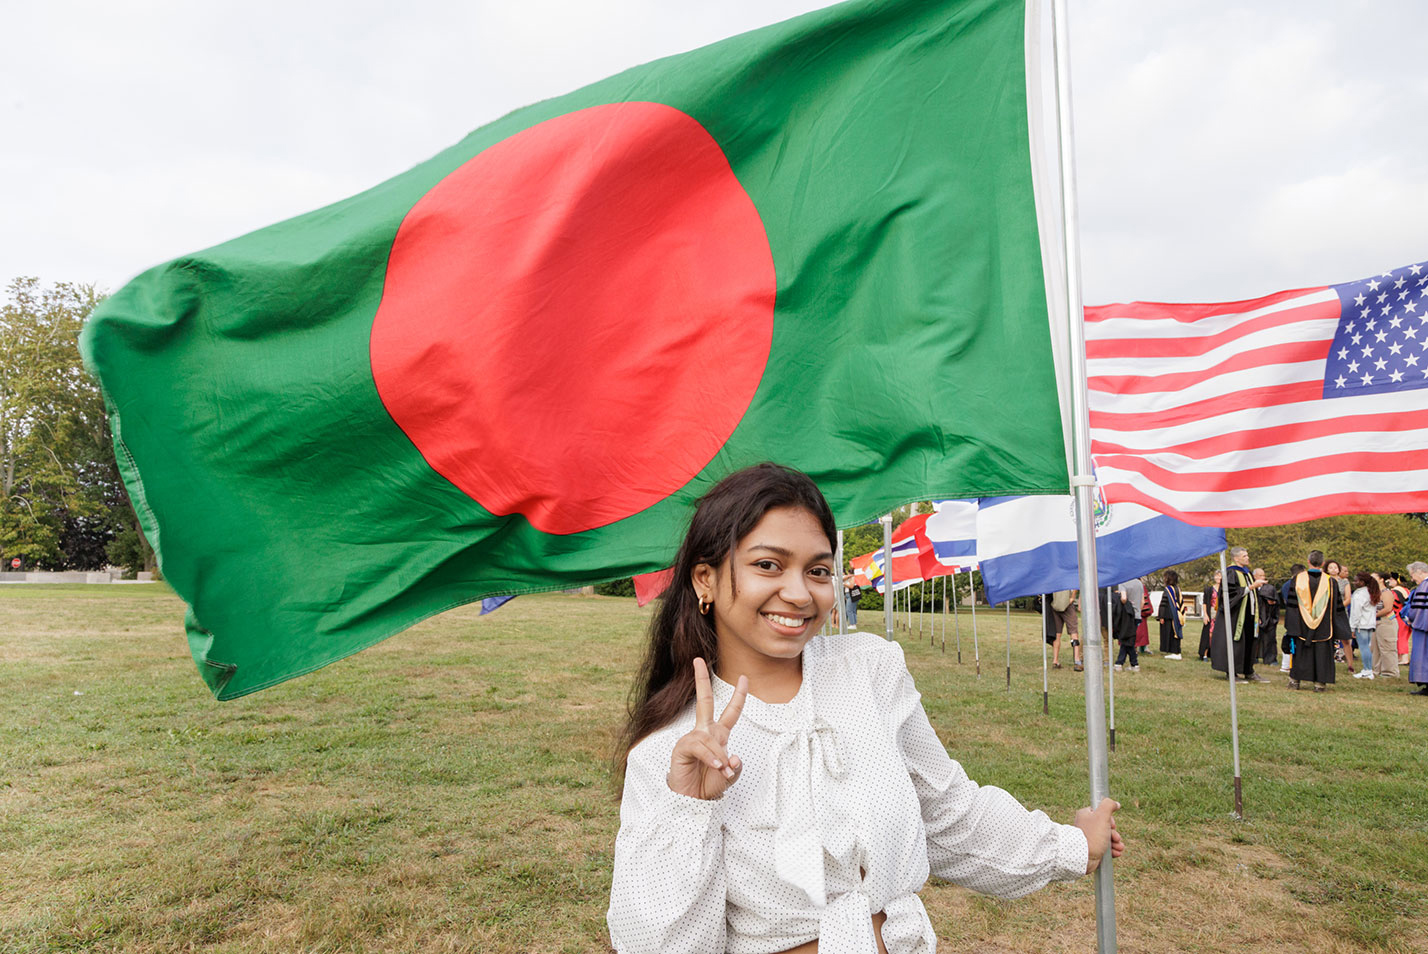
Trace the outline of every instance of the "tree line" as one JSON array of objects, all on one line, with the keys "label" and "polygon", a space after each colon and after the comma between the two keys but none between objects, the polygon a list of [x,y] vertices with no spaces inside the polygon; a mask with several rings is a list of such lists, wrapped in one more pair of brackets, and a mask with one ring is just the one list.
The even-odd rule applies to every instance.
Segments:
[{"label": "tree line", "polygon": [[0,314],[0,568],[11,569],[18,558],[22,569],[59,570],[94,570],[108,565],[125,566],[132,572],[155,569],[154,554],[143,537],[117,467],[101,390],[83,365],[76,342],[83,322],[104,297],[93,285],[62,283],[43,288],[35,277],[22,277],[10,282]]}]

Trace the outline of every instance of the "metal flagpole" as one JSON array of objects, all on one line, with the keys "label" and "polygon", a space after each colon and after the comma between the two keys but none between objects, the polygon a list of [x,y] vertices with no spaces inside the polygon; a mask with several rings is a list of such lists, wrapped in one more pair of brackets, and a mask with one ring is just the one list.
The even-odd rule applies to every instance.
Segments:
[{"label": "metal flagpole", "polygon": [[[1228,588],[1228,574],[1225,553],[1221,550],[1220,559],[1222,579],[1221,586],[1220,607],[1224,615],[1224,633],[1226,661],[1226,672],[1230,689],[1230,701],[1233,763],[1234,817],[1243,820],[1242,788],[1238,733],[1236,680],[1237,670],[1234,659]],[[1213,648],[1214,632],[1213,625],[1218,618],[1212,622],[1211,644]],[[1251,593],[1246,592],[1244,599],[1254,598]]]},{"label": "metal flagpole", "polygon": [[969,586],[971,593],[972,623],[974,642],[974,658],[976,665],[976,675],[980,678],[980,660],[978,636],[976,625],[976,610],[977,600],[975,584],[969,571]]},{"label": "metal flagpole", "polygon": [[846,623],[846,618],[849,602],[846,588],[843,581],[844,573],[844,534],[841,528],[838,532],[835,557],[836,573],[835,586],[839,601],[839,610],[838,614],[840,635],[847,632]]},{"label": "metal flagpole", "polygon": [[891,542],[892,514],[887,514],[880,518],[883,528],[884,546],[883,550],[884,564],[883,572],[884,588],[885,630],[887,639],[891,640],[895,639],[893,601],[894,597],[893,582],[893,569],[891,555]]},{"label": "metal flagpole", "polygon": [[1107,641],[1107,682],[1109,701],[1109,745],[1110,751],[1115,751],[1116,747],[1115,705],[1114,688],[1114,667],[1111,663],[1113,658],[1111,654],[1112,647],[1118,643],[1112,631],[1113,612],[1112,607],[1112,595],[1113,587],[1107,587],[1106,619]]},{"label": "metal flagpole", "polygon": [[1006,610],[1006,688],[1008,692],[1010,691],[1011,679],[1011,613],[1009,599],[1004,603]]},{"label": "metal flagpole", "polygon": [[[1057,103],[1057,123],[1067,287],[1069,354],[1072,376],[1072,418],[1074,442],[1073,475],[1070,480],[1076,501],[1078,563],[1082,593],[1096,593],[1098,576],[1094,532],[1093,488],[1094,484],[1089,427],[1089,400],[1079,256],[1079,225],[1076,201],[1073,129],[1072,125],[1067,0],[1051,0]],[[1101,647],[1098,600],[1082,600],[1082,631],[1087,637],[1083,650],[1090,792],[1092,809],[1109,795],[1108,757],[1106,750],[1105,704],[1101,684]],[[1112,854],[1107,850],[1094,874],[1098,954],[1113,954],[1117,948]]]},{"label": "metal flagpole", "polygon": [[947,603],[948,584],[947,575],[942,575],[942,591],[941,614],[940,612],[942,626],[941,639],[941,651],[945,656],[946,650]]},{"label": "metal flagpole", "polygon": [[1043,604],[1042,613],[1043,630],[1041,636],[1041,640],[1043,652],[1043,715],[1049,715],[1049,694],[1048,657],[1046,634],[1047,636],[1049,606],[1045,594],[1042,599]]},{"label": "metal flagpole", "polygon": [[960,638],[960,618],[958,612],[958,603],[959,601],[956,583],[956,576],[954,572],[953,579],[953,594],[952,605],[958,664],[962,664],[962,652]]},{"label": "metal flagpole", "polygon": [[919,636],[925,631],[926,616],[926,580],[918,584],[919,595],[918,626]]}]

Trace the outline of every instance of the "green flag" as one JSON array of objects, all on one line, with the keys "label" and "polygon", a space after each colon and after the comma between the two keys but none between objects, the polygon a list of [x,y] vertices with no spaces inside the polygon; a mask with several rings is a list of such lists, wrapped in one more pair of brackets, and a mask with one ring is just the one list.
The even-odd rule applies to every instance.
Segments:
[{"label": "green flag", "polygon": [[165,577],[189,605],[189,644],[205,681],[221,700],[252,692],[354,653],[428,616],[484,596],[568,587],[668,566],[696,498],[732,469],[771,459],[811,473],[846,526],[913,499],[1068,491],[1029,149],[1026,15],[1021,0],[859,0],[655,62],[505,116],[416,168],[355,197],[148,271],[103,303],[80,342],[107,395],[119,464]]}]

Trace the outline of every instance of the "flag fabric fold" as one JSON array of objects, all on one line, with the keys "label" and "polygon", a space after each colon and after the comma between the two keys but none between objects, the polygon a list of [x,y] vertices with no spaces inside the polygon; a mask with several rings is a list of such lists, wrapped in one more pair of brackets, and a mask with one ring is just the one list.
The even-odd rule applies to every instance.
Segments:
[{"label": "flag fabric fold", "polygon": [[1423,413],[1428,410],[1428,263],[1419,263],[1354,282],[1282,292],[1247,301],[1213,304],[1128,303],[1085,309],[1092,448],[1108,501],[1143,505],[1194,524],[1237,527],[1291,523],[1340,514],[1428,511],[1428,454]]},{"label": "flag fabric fold", "polygon": [[[1022,0],[856,0],[643,66],[500,118],[428,161],[353,198],[149,270],[101,304],[85,328],[80,345],[106,396],[120,469],[166,578],[190,607],[187,628],[198,669],[219,699],[238,697],[342,658],[440,611],[487,596],[570,587],[669,567],[694,501],[730,471],[771,457],[813,475],[846,527],[912,499],[1066,491],[1068,485],[1028,122],[1043,86],[1028,80],[1028,20]],[[851,402],[872,374],[879,380],[879,402]]]}]

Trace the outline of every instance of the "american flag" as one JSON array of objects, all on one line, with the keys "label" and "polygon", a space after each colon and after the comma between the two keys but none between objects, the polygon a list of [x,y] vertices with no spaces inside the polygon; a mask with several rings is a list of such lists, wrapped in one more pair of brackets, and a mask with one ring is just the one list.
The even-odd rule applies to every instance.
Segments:
[{"label": "american flag", "polygon": [[1428,511],[1428,323],[1428,263],[1420,263],[1351,283],[1283,292],[1255,300],[1217,304],[1129,303],[1085,309],[1092,445],[1098,475],[1108,501],[1138,503],[1197,525],[1240,527],[1290,523],[1338,514]]}]

